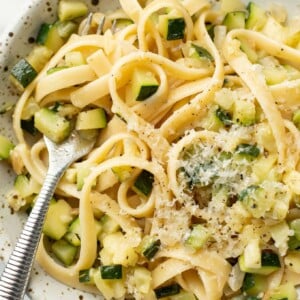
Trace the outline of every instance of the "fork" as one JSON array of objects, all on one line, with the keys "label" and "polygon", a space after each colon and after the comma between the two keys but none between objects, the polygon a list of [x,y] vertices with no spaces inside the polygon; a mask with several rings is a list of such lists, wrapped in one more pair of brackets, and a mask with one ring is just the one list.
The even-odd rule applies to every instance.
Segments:
[{"label": "fork", "polygon": [[0,299],[13,300],[19,300],[23,299],[29,279],[35,256],[40,239],[45,217],[49,206],[49,202],[53,195],[56,187],[65,170],[74,162],[89,152],[92,148],[96,138],[88,138],[81,135],[76,131],[73,131],[67,140],[57,145],[44,135],[45,142],[49,155],[49,165],[45,180],[35,204],[30,215],[27,220],[22,232],[13,251],[10,256],[2,274],[0,280]]}]

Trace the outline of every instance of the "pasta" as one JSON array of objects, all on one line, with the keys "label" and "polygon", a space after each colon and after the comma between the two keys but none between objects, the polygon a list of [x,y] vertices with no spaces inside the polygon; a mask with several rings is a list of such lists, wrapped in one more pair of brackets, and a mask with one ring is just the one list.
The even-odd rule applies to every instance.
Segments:
[{"label": "pasta", "polygon": [[[36,77],[25,89],[14,110],[13,124],[18,143],[9,156],[18,178],[26,179],[28,192],[24,195],[16,185],[7,198],[14,210],[30,208],[46,174],[47,166],[47,150],[40,136],[32,142],[24,132],[24,123],[35,118],[38,111],[45,108],[89,134],[97,134],[97,142],[94,148],[84,159],[73,164],[60,181],[50,208],[57,215],[56,222],[49,220],[38,249],[37,260],[50,275],[67,285],[93,293],[101,293],[105,299],[208,299],[295,299],[300,270],[300,218],[299,199],[300,191],[299,146],[300,112],[299,92],[300,86],[300,34],[285,16],[274,9],[268,13],[253,2],[247,8],[240,1],[232,1],[230,10],[226,6],[230,1],[213,4],[206,0],[156,0],[150,1],[120,0],[121,10],[105,14],[95,12],[88,33],[84,32],[87,20],[83,20],[78,30],[49,60]],[[104,111],[105,122],[97,127],[90,113]],[[104,27],[101,35],[95,32],[100,22]],[[64,231],[59,237],[51,233],[59,231],[57,226]],[[79,124],[82,117],[88,120]]]}]

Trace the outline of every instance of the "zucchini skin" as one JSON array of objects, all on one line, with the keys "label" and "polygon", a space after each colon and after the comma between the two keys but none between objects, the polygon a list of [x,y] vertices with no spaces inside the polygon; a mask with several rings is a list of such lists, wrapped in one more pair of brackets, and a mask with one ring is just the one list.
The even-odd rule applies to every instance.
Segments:
[{"label": "zucchini skin", "polygon": [[161,241],[159,240],[157,240],[153,242],[143,251],[143,255],[149,260],[151,260],[156,254],[159,250],[161,245]]},{"label": "zucchini skin", "polygon": [[123,269],[122,265],[118,264],[114,265],[104,265],[100,267],[100,270],[102,279],[122,279],[123,274]]},{"label": "zucchini skin", "polygon": [[175,40],[182,39],[184,38],[185,22],[183,18],[178,18],[174,19],[169,19],[168,21],[168,25],[167,40]]},{"label": "zucchini skin", "polygon": [[174,295],[179,294],[180,290],[180,288],[179,284],[173,284],[171,285],[165,286],[158,288],[154,290],[155,294],[158,299]]},{"label": "zucchini skin", "polygon": [[30,64],[26,59],[22,59],[12,68],[11,73],[11,75],[21,84],[23,88],[25,88],[35,79],[38,74],[37,72]]}]

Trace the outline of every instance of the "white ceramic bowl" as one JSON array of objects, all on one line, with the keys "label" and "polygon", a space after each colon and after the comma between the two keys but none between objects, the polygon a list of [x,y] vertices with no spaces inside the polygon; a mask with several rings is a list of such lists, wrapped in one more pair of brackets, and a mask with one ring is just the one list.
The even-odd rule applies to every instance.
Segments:
[{"label": "white ceramic bowl", "polygon": [[[41,23],[46,22],[51,22],[55,20],[57,4],[58,0],[32,0],[22,4],[24,9],[19,11],[12,22],[10,27],[5,30],[0,40],[0,109],[6,103],[14,103],[18,98],[16,91],[10,83],[8,78],[10,69],[19,58],[25,56],[30,50],[32,46],[32,38],[36,36]],[[15,176],[7,163],[0,161],[0,259],[7,260],[12,248],[21,229],[25,216],[12,214],[5,200],[5,195],[12,185]],[[79,299],[95,299],[95,296],[78,291],[61,284],[54,280],[35,264],[29,288],[29,294],[32,298],[37,300],[68,299],[72,300]],[[98,1],[86,0],[89,6],[92,11],[100,10],[102,11],[113,10],[118,7],[118,0],[99,0],[99,4],[93,6],[92,2]],[[11,126],[11,113],[0,115],[0,133],[13,139],[13,134]],[[300,15],[300,7],[299,0],[276,0],[275,3],[281,3],[286,6],[292,15]],[[273,1],[259,0],[253,0],[264,6],[267,6]]]}]

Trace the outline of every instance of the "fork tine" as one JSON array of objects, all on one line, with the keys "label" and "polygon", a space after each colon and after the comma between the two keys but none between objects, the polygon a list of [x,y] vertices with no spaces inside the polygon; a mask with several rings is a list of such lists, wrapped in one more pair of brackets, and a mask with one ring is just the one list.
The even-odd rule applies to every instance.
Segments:
[{"label": "fork tine", "polygon": [[101,35],[103,34],[104,25],[106,20],[105,16],[102,16],[102,17],[98,25],[97,29],[96,34]]},{"label": "fork tine", "polygon": [[111,30],[114,35],[116,32],[117,21],[118,20],[114,19],[112,25]]},{"label": "fork tine", "polygon": [[88,18],[87,16],[86,22],[82,30],[81,35],[87,35],[91,26],[93,15],[93,13],[89,13]]}]

